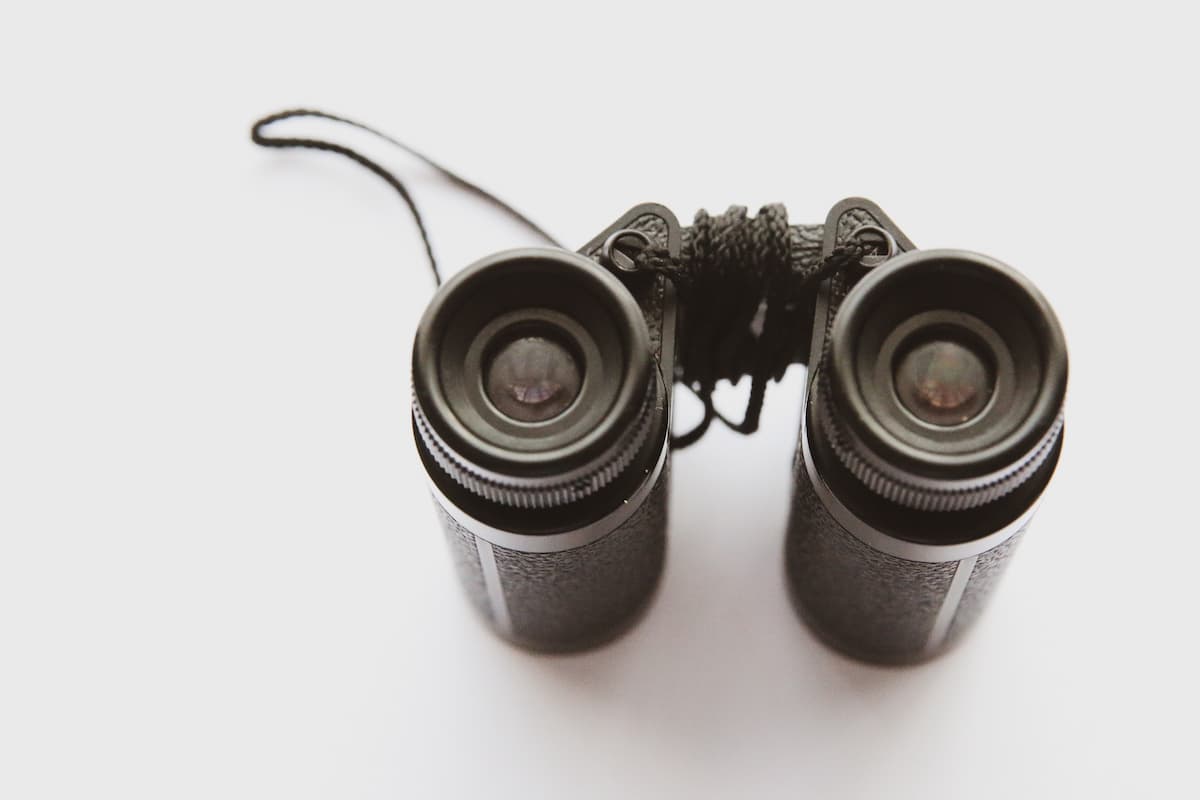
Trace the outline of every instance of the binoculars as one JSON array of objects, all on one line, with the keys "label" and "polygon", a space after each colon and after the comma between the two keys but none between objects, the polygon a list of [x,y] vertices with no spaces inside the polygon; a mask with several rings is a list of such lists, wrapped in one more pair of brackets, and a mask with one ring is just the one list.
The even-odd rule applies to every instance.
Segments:
[{"label": "binoculars", "polygon": [[[808,365],[784,558],[789,589],[800,617],[829,645],[860,660],[911,664],[941,654],[975,621],[1024,533],[1055,467],[1062,446],[1067,357],[1064,337],[1049,303],[1025,277],[995,259],[960,250],[919,250],[874,202],[855,198],[836,204],[823,225],[787,226],[785,257],[797,271],[811,270],[851,244],[867,245],[849,268],[830,273],[788,300],[785,325],[767,320],[784,361]],[[461,582],[473,606],[502,638],[535,651],[574,651],[604,643],[633,624],[657,585],[665,559],[673,387],[689,373],[686,359],[704,325],[668,273],[650,268],[629,249],[630,242],[685,264],[704,244],[664,206],[649,204],[630,209],[580,249],[530,248],[496,253],[471,265],[441,287],[422,318],[414,343],[412,419],[417,446]],[[749,341],[760,335],[763,320],[746,319]]]}]

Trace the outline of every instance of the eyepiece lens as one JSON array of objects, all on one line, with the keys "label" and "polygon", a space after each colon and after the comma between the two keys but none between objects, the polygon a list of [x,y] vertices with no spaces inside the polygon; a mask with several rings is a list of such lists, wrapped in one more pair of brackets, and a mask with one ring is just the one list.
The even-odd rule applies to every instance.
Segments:
[{"label": "eyepiece lens", "polygon": [[488,398],[499,411],[513,420],[530,423],[542,422],[556,417],[568,408],[579,394],[582,382],[581,370],[575,357],[564,347],[551,339],[540,336],[524,336],[510,341],[497,350],[486,370],[485,387]]},{"label": "eyepiece lens", "polygon": [[994,381],[991,369],[971,348],[950,339],[936,339],[921,343],[911,348],[899,359],[894,376],[896,391],[905,408],[923,422],[939,426],[954,426],[968,422],[986,407],[993,391]]}]

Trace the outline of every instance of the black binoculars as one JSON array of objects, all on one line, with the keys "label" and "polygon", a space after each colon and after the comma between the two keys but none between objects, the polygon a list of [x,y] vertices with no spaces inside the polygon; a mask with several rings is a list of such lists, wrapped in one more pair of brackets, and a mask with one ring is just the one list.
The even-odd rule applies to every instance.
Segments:
[{"label": "black binoculars", "polygon": [[[808,365],[784,558],[789,588],[800,616],[830,645],[860,660],[908,664],[942,653],[978,616],[1023,533],[1055,468],[1061,448],[1068,356],[1062,331],[1048,302],[1026,278],[993,258],[958,250],[918,250],[875,203],[852,198],[834,206],[823,225],[787,227],[786,257],[797,272],[809,271],[856,243],[851,266],[829,273],[787,301],[787,324],[771,335],[784,360]],[[684,265],[703,244],[663,206],[643,205],[631,209],[576,252],[555,248],[518,249],[489,256],[464,269],[438,291],[420,323],[413,350],[413,427],[459,576],[470,600],[497,633],[520,646],[543,651],[574,651],[608,641],[634,622],[656,588],[665,558],[673,386],[687,381],[689,344],[703,326],[668,272],[648,268],[638,249]],[[764,323],[755,317],[744,326],[752,343]]]}]

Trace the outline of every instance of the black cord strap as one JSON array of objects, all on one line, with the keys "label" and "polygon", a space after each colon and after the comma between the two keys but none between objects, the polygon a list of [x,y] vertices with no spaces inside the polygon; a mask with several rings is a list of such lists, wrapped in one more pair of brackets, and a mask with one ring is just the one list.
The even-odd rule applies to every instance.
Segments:
[{"label": "black cord strap", "polygon": [[[733,207],[719,216],[698,211],[692,229],[686,229],[681,256],[674,260],[664,249],[644,248],[634,256],[639,267],[664,274],[675,284],[682,309],[679,358],[683,382],[701,399],[705,416],[695,428],[671,441],[676,448],[686,447],[701,438],[715,418],[739,433],[748,434],[758,429],[767,383],[779,380],[792,360],[797,331],[810,324],[817,283],[858,263],[876,248],[860,241],[842,243],[815,266],[792,258],[786,212],[782,205],[767,205],[751,218],[744,207]],[[410,211],[421,236],[436,284],[441,285],[441,277],[426,226],[416,203],[405,184],[386,168],[349,147],[318,139],[266,135],[265,129],[283,120],[300,117],[320,118],[352,126],[381,138],[428,165],[460,188],[483,198],[551,244],[561,247],[554,237],[509,204],[400,141],[362,123],[317,110],[293,109],[266,116],[252,124],[251,140],[259,146],[277,148],[306,148],[335,153],[354,161],[379,176],[398,193]],[[750,394],[742,421],[733,422],[715,410],[711,396],[719,379],[735,382],[745,374],[751,377]]]},{"label": "black cord strap", "polygon": [[374,161],[348,147],[319,139],[270,136],[263,131],[272,124],[291,118],[302,117],[314,117],[342,123],[370,133],[401,149],[429,166],[461,188],[489,202],[551,244],[561,246],[556,239],[523,214],[493,194],[439,164],[411,147],[380,131],[358,122],[320,111],[303,109],[293,109],[266,116],[254,123],[251,129],[251,139],[257,145],[276,148],[309,148],[339,154],[363,166],[387,182],[401,197],[410,211],[418,228],[436,284],[440,286],[442,280],[427,230],[418,207],[406,186],[391,172]]},{"label": "black cord strap", "polygon": [[[678,349],[683,381],[703,403],[704,416],[693,429],[672,439],[677,450],[698,441],[716,419],[742,435],[758,429],[767,384],[781,379],[795,353],[796,330],[810,324],[817,285],[828,276],[859,265],[862,258],[876,250],[874,244],[856,241],[839,244],[826,258],[812,266],[797,265],[790,256],[788,219],[783,205],[767,205],[752,219],[744,207],[731,207],[726,213],[713,216],[702,210],[697,213],[678,259],[671,258],[665,249],[644,248],[634,256],[639,268],[664,274],[675,285],[682,311]],[[732,421],[714,408],[712,396],[719,379],[735,382],[745,374],[751,377],[750,393],[742,421]]]}]

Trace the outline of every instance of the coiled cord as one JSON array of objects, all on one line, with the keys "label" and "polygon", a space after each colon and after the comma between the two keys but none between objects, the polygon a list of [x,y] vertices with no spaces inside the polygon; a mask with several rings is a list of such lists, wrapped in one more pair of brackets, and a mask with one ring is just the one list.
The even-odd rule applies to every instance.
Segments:
[{"label": "coiled cord", "polygon": [[[676,260],[663,248],[644,247],[633,256],[639,268],[663,274],[675,285],[682,311],[679,336],[681,380],[701,401],[705,413],[694,429],[673,437],[673,447],[679,449],[697,442],[716,419],[734,431],[745,435],[757,431],[768,382],[780,380],[794,358],[796,331],[810,323],[818,283],[845,269],[857,267],[863,257],[876,251],[875,244],[854,239],[837,245],[828,256],[814,264],[802,264],[791,256],[789,225],[785,208],[780,203],[764,206],[755,217],[748,216],[746,208],[737,205],[716,216],[699,210]],[[720,379],[736,382],[747,374],[751,379],[750,392],[742,421],[733,421],[715,409],[712,396]]]}]

